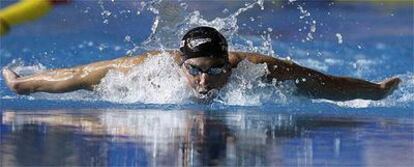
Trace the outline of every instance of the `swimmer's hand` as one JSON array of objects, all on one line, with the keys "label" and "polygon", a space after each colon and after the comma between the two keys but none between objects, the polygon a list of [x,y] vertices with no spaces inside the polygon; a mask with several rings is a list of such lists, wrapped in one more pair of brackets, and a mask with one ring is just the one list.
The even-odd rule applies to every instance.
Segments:
[{"label": "swimmer's hand", "polygon": [[14,72],[7,68],[5,68],[2,70],[2,74],[7,86],[13,91],[19,94],[23,94],[23,92],[18,92],[18,90],[16,86],[17,86],[17,78],[19,78],[19,76]]},{"label": "swimmer's hand", "polygon": [[382,95],[381,95],[380,99],[384,98],[391,94],[397,89],[399,84],[402,82],[400,78],[396,77],[392,77],[394,78],[387,79],[383,81],[380,83],[379,84]]}]

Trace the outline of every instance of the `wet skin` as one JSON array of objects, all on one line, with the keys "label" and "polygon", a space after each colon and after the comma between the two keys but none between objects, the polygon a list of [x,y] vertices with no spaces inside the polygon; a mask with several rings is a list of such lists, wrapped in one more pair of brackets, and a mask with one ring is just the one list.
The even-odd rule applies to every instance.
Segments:
[{"label": "wet skin", "polygon": [[[305,81],[296,83],[298,94],[312,98],[321,98],[339,101],[358,99],[380,100],[386,97],[396,89],[401,81],[399,78],[395,77],[385,80],[379,83],[374,83],[364,80],[355,78],[329,75],[299,65],[291,61],[287,61],[272,57],[255,53],[233,52],[228,52],[228,63],[223,59],[204,57],[188,59],[183,62],[180,51],[168,51],[169,55],[180,65],[185,77],[190,85],[199,97],[204,98],[213,90],[217,90],[221,88],[226,84],[231,73],[231,68],[236,68],[241,61],[246,60],[256,64],[267,64],[268,73],[265,77],[269,80],[285,81],[290,80],[294,81],[297,80]],[[49,70],[32,75],[21,77],[9,69],[5,67],[2,72],[7,85],[11,90],[19,94],[28,94],[36,92],[43,92],[58,93],[74,91],[80,89],[93,90],[95,86],[99,84],[102,78],[106,75],[109,70],[113,70],[128,73],[134,66],[139,65],[148,57],[160,55],[160,51],[153,51],[137,56],[129,56],[116,59],[92,63],[71,68],[57,69]],[[225,68],[219,73],[217,73],[217,68]]]},{"label": "wet skin", "polygon": [[212,90],[217,90],[221,88],[227,84],[229,76],[231,75],[231,69],[230,65],[224,58],[222,59],[206,57],[199,57],[197,58],[193,58],[185,60],[182,64],[181,68],[188,83],[190,87],[192,87],[194,91],[197,95],[206,96],[211,96]]}]

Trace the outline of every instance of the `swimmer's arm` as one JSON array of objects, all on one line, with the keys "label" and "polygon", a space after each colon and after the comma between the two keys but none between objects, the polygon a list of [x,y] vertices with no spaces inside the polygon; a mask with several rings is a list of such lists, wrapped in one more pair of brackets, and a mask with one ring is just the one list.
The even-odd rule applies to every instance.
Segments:
[{"label": "swimmer's arm", "polygon": [[155,54],[155,52],[149,52],[139,56],[129,57],[127,56],[112,60],[102,61],[76,67],[50,70],[27,76],[21,77],[7,68],[3,69],[3,76],[9,88],[19,94],[28,94],[36,92],[40,92],[59,93],[73,91],[81,89],[91,90],[100,83],[101,79],[106,75],[109,70],[114,70],[126,73],[134,66],[143,62],[146,57]]},{"label": "swimmer's arm", "polygon": [[401,81],[399,78],[392,78],[379,83],[374,83],[356,78],[346,77],[341,77],[324,74],[315,70],[301,66],[291,61],[282,60],[267,56],[256,54],[241,53],[250,61],[254,63],[266,63],[269,70],[268,79],[275,79],[279,81],[293,80],[297,87],[297,92],[303,95],[315,98],[322,98],[339,101],[357,99],[363,99],[380,100],[393,92]]}]

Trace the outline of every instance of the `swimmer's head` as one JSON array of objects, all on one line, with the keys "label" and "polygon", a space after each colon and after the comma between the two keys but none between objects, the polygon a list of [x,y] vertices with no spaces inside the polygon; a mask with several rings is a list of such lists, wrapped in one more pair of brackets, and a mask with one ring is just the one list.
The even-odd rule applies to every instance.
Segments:
[{"label": "swimmer's head", "polygon": [[180,43],[180,50],[182,54],[182,58],[184,61],[187,59],[199,57],[204,57],[219,58],[228,59],[228,45],[226,40],[224,36],[219,32],[215,29],[211,27],[207,27],[203,26],[204,27],[197,27],[190,30],[184,35]]},{"label": "swimmer's head", "polygon": [[184,36],[180,44],[181,58],[182,59],[181,66],[189,84],[195,91],[199,98],[212,98],[217,91],[226,84],[231,73],[231,67],[229,63],[228,52],[228,45],[226,40],[222,34],[215,29],[210,27],[198,27],[188,31]]}]

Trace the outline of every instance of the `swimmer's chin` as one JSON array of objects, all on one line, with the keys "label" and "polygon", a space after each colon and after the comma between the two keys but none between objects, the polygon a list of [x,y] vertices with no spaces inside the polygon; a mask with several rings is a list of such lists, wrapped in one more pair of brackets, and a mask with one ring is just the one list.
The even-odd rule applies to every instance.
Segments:
[{"label": "swimmer's chin", "polygon": [[217,96],[218,92],[218,90],[216,89],[212,89],[205,93],[200,93],[196,91],[194,91],[194,98],[193,100],[200,103],[211,103],[213,99]]}]

